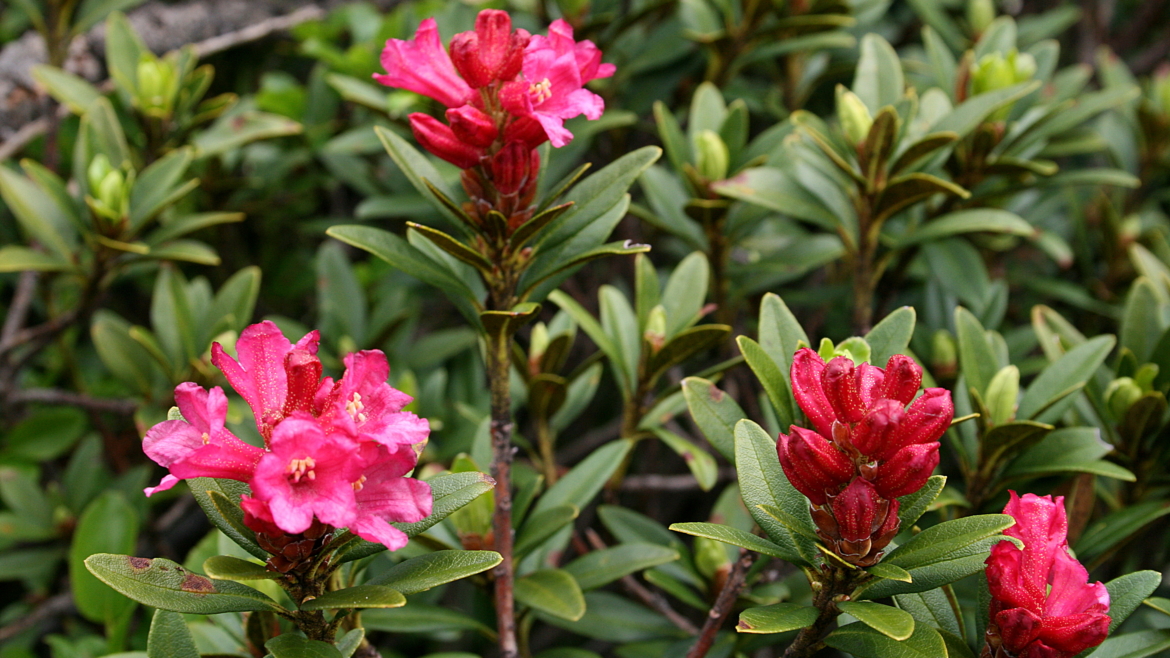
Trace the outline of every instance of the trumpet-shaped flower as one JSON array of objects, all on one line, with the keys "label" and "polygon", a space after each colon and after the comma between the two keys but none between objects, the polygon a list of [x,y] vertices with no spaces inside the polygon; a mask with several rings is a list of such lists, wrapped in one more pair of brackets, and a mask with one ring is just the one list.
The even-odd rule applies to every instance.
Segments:
[{"label": "trumpet-shaped flower", "polygon": [[1062,497],[1027,495],[1020,497],[1013,490],[1004,512],[1016,519],[1016,524],[1004,533],[1023,542],[1022,549],[1007,541],[994,545],[987,561],[987,577],[991,596],[990,619],[982,657],[989,658],[1012,656],[1019,658],[1069,658],[1102,642],[1108,634],[1110,619],[1107,613],[1110,601],[1108,592],[1102,583],[1088,583],[1088,572],[1067,550],[1067,521]]},{"label": "trumpet-shaped flower", "polygon": [[435,20],[427,17],[419,26],[412,40],[406,41],[395,39],[388,40],[381,56],[381,63],[387,74],[374,74],[374,79],[385,85],[408,90],[433,98],[448,107],[457,107],[465,104],[473,94],[472,89],[458,73],[450,57],[441,42]]}]

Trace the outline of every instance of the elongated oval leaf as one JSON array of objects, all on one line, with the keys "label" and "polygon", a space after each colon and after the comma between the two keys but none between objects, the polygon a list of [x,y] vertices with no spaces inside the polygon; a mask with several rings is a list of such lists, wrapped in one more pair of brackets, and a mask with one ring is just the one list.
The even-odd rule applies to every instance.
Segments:
[{"label": "elongated oval leaf", "polygon": [[574,577],[582,590],[595,589],[630,574],[679,559],[679,553],[673,549],[650,543],[624,543],[617,546],[590,552],[565,565],[564,570]]},{"label": "elongated oval leaf", "polygon": [[191,614],[214,614],[228,612],[282,610],[279,606],[267,596],[248,586],[230,581],[210,579],[186,570],[180,564],[161,558],[150,559],[110,554],[95,554],[85,560],[86,567],[101,580],[129,598],[156,608]]},{"label": "elongated oval leaf", "polygon": [[789,560],[794,557],[794,553],[768,540],[730,526],[703,522],[673,523],[669,529],[674,531],[705,538],[740,547],[773,557]]},{"label": "elongated oval leaf", "polygon": [[253,580],[276,579],[281,577],[280,573],[267,569],[265,565],[226,555],[220,555],[211,557],[204,561],[203,568],[204,573],[213,578],[225,580]]},{"label": "elongated oval leaf", "polygon": [[915,628],[915,620],[909,613],[894,607],[867,601],[846,601],[838,604],[840,610],[855,617],[860,621],[890,638],[899,641],[908,639],[912,634]]},{"label": "elongated oval leaf", "polygon": [[691,416],[709,442],[727,459],[733,461],[735,456],[734,439],[735,424],[747,415],[735,400],[719,389],[710,381],[697,377],[688,377],[682,381],[682,389]]},{"label": "elongated oval leaf", "polygon": [[737,632],[746,633],[764,634],[781,633],[796,630],[810,626],[815,622],[819,614],[817,609],[811,606],[804,606],[792,603],[781,603],[772,605],[749,608],[741,613],[736,628]]},{"label": "elongated oval leaf", "polygon": [[405,560],[367,583],[385,586],[407,595],[423,592],[447,583],[486,571],[498,565],[502,559],[499,554],[493,551],[444,550]]},{"label": "elongated oval leaf", "polygon": [[798,519],[811,530],[812,524],[807,499],[789,483],[780,465],[775,441],[761,428],[751,420],[742,420],[736,426],[736,462],[742,498],[751,515],[772,541],[789,554],[788,560],[801,564],[814,564],[820,559],[814,543],[800,533],[795,533],[764,511],[760,506],[767,505],[779,508]]},{"label": "elongated oval leaf", "polygon": [[375,608],[396,608],[405,605],[406,600],[402,593],[387,587],[379,585],[365,584],[328,592],[319,597],[300,603],[300,610],[354,609]]},{"label": "elongated oval leaf", "polygon": [[547,569],[536,571],[516,580],[514,587],[515,598],[517,602],[547,614],[572,621],[578,620],[585,614],[586,608],[585,600],[577,581],[566,571],[559,569]]}]

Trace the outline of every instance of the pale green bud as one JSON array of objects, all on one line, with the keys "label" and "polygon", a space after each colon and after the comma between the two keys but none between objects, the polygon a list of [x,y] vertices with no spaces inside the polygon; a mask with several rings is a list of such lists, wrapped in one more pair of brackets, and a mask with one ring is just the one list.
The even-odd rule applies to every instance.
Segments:
[{"label": "pale green bud", "polygon": [[139,63],[137,71],[138,85],[138,92],[137,99],[140,110],[145,113],[163,115],[169,114],[173,106],[176,84],[176,72],[170,62],[149,57],[144,57]]},{"label": "pale green bud", "polygon": [[660,349],[664,346],[666,339],[666,314],[663,305],[656,305],[649,313],[647,320],[646,328],[643,335],[644,339],[649,345],[651,350],[651,354],[657,354]]},{"label": "pale green bud", "polygon": [[980,34],[985,31],[994,20],[996,16],[996,8],[993,0],[969,0],[966,9],[968,22],[975,33]]},{"label": "pale green bud", "polygon": [[112,167],[106,154],[98,154],[90,161],[87,171],[87,181],[90,189],[96,191],[100,186],[106,175],[112,171]]},{"label": "pale green bud", "polygon": [[[980,58],[971,68],[971,94],[976,95],[1009,87],[1031,79],[1037,69],[1036,61],[1032,55],[1026,53],[1020,54],[1016,49],[1012,49],[1005,55],[999,52],[989,53]],[[1011,104],[999,109],[989,117],[989,121],[1002,121],[1010,114]]]},{"label": "pale green bud", "polygon": [[550,341],[549,333],[546,324],[542,322],[537,322],[533,327],[530,337],[529,355],[529,359],[534,361],[539,359],[543,356],[547,349]]},{"label": "pale green bud", "polygon": [[1129,409],[1143,394],[1141,387],[1131,377],[1124,377],[1113,380],[1107,387],[1105,393],[1106,403],[1115,420],[1122,420]]},{"label": "pale green bud", "polygon": [[1159,365],[1152,363],[1147,363],[1138,368],[1133,377],[1134,381],[1141,389],[1145,393],[1150,393],[1153,389],[1153,384],[1160,370]]},{"label": "pale green bud", "polygon": [[863,338],[854,336],[846,339],[837,345],[835,351],[837,355],[848,357],[857,365],[868,362],[872,355],[872,350],[869,344]]},{"label": "pale green bud", "polygon": [[989,422],[993,425],[1000,425],[1010,421],[1015,417],[1019,392],[1020,378],[1019,370],[1015,365],[1010,365],[1001,369],[992,379],[988,386],[986,397],[986,404],[991,417]]},{"label": "pale green bud", "polygon": [[853,144],[859,144],[865,140],[873,123],[873,119],[867,107],[856,94],[839,84],[837,90],[837,115],[843,132]]},{"label": "pale green bud", "polygon": [[957,349],[955,340],[952,334],[944,329],[939,329],[934,334],[932,338],[931,363],[932,369],[938,377],[951,377],[957,372]]},{"label": "pale green bud", "polygon": [[726,544],[703,537],[696,537],[694,544],[694,559],[697,570],[709,580],[721,571],[729,568],[731,561],[727,555]]},{"label": "pale green bud", "polygon": [[710,130],[701,130],[696,137],[697,170],[704,178],[710,181],[716,181],[726,178],[730,164],[730,154],[727,146],[718,134]]}]

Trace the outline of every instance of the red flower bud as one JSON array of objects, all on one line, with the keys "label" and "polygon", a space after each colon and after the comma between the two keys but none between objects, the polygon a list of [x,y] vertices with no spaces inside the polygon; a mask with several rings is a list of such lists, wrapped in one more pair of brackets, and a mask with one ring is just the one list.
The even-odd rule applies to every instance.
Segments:
[{"label": "red flower bud", "polygon": [[822,382],[822,375],[826,366],[820,356],[808,347],[795,352],[791,369],[791,378],[793,393],[798,404],[818,432],[825,436],[831,436],[833,422],[838,418],[825,394]]},{"label": "red flower bud", "polygon": [[863,407],[867,409],[883,397],[882,392],[885,375],[882,369],[867,363],[862,363],[856,367],[855,376],[860,397],[862,401]]},{"label": "red flower bud", "polygon": [[313,401],[321,382],[322,365],[320,360],[307,349],[292,349],[285,357],[284,364],[287,380],[287,394],[282,412],[286,416],[290,415],[295,411],[310,411]]},{"label": "red flower bud", "polygon": [[489,165],[492,181],[498,192],[506,196],[517,194],[535,173],[539,166],[533,168],[534,152],[518,142],[509,142],[490,159]]},{"label": "red flower bud", "polygon": [[839,356],[834,358],[825,366],[821,376],[821,384],[825,395],[838,420],[845,422],[856,422],[861,420],[865,413],[865,406],[862,400],[856,369],[853,362],[849,357]]},{"label": "red flower bud", "polygon": [[858,451],[868,456],[882,452],[885,447],[896,441],[896,435],[899,431],[906,414],[903,405],[895,400],[879,400],[870,410],[866,417],[854,427],[851,433],[851,441]]},{"label": "red flower bud", "polygon": [[889,501],[881,498],[871,483],[863,478],[857,477],[839,494],[831,501],[831,509],[836,520],[840,536],[843,540],[856,543],[870,539],[874,532],[884,524],[888,510]]},{"label": "red flower bud", "polygon": [[433,154],[461,168],[466,169],[476,166],[480,161],[481,151],[461,140],[455,135],[451,128],[433,117],[420,113],[413,113],[409,117],[412,130],[419,143],[427,150]]},{"label": "red flower bud", "polygon": [[457,138],[474,146],[482,148],[490,146],[496,139],[498,135],[498,130],[492,118],[482,111],[471,105],[466,105],[446,111],[446,117],[454,134]]},{"label": "red flower bud", "polygon": [[451,42],[450,53],[454,66],[472,88],[483,88],[497,81],[509,81],[520,72],[524,50],[530,38],[526,31],[512,32],[510,16],[502,10],[484,10],[477,15],[475,32],[466,32],[456,35]]},{"label": "red flower bud", "polygon": [[516,141],[522,141],[529,149],[534,149],[548,140],[548,135],[540,123],[532,117],[525,116],[514,120],[505,128],[504,137],[505,142]]},{"label": "red flower bud", "polygon": [[896,400],[904,406],[910,403],[918,392],[922,379],[922,370],[909,356],[898,354],[890,357],[886,365],[884,383],[880,395],[882,397]]},{"label": "red flower bud", "polygon": [[795,488],[817,505],[826,504],[826,491],[835,492],[853,477],[855,471],[852,462],[825,438],[813,431],[793,426],[790,436],[780,434],[778,448],[781,465],[786,475]]},{"label": "red flower bud", "polygon": [[1040,616],[1024,608],[1015,608],[999,612],[995,617],[995,623],[999,626],[1000,634],[1004,644],[1011,652],[1016,653],[1021,651],[1038,638],[1041,628],[1042,620]]},{"label": "red flower bud", "polygon": [[887,498],[896,498],[918,491],[925,483],[939,462],[939,443],[934,443],[910,445],[899,451],[879,467],[873,481],[875,487],[881,495]]},{"label": "red flower bud", "polygon": [[929,388],[908,407],[896,440],[887,445],[876,457],[887,460],[894,453],[906,446],[938,441],[949,427],[954,415],[954,408],[950,392],[941,388]]}]

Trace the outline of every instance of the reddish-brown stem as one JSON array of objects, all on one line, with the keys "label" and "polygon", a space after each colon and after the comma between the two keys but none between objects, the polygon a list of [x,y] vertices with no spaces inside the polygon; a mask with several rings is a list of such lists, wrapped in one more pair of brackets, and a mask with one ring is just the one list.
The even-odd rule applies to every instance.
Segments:
[{"label": "reddish-brown stem", "polygon": [[727,579],[707,617],[696,642],[687,654],[685,658],[703,658],[711,648],[718,632],[731,612],[742,588],[745,583],[746,573],[754,561],[754,554],[742,549],[739,558],[734,565]]},{"label": "reddish-brown stem", "polygon": [[493,452],[491,475],[496,480],[493,522],[494,549],[503,558],[494,570],[494,592],[500,652],[501,658],[516,658],[518,654],[513,586],[514,579],[512,517],[512,505],[510,485],[510,470],[513,454],[512,440],[513,426],[511,411],[509,351],[512,335],[503,333],[487,335],[487,365],[491,398],[491,437]]}]

